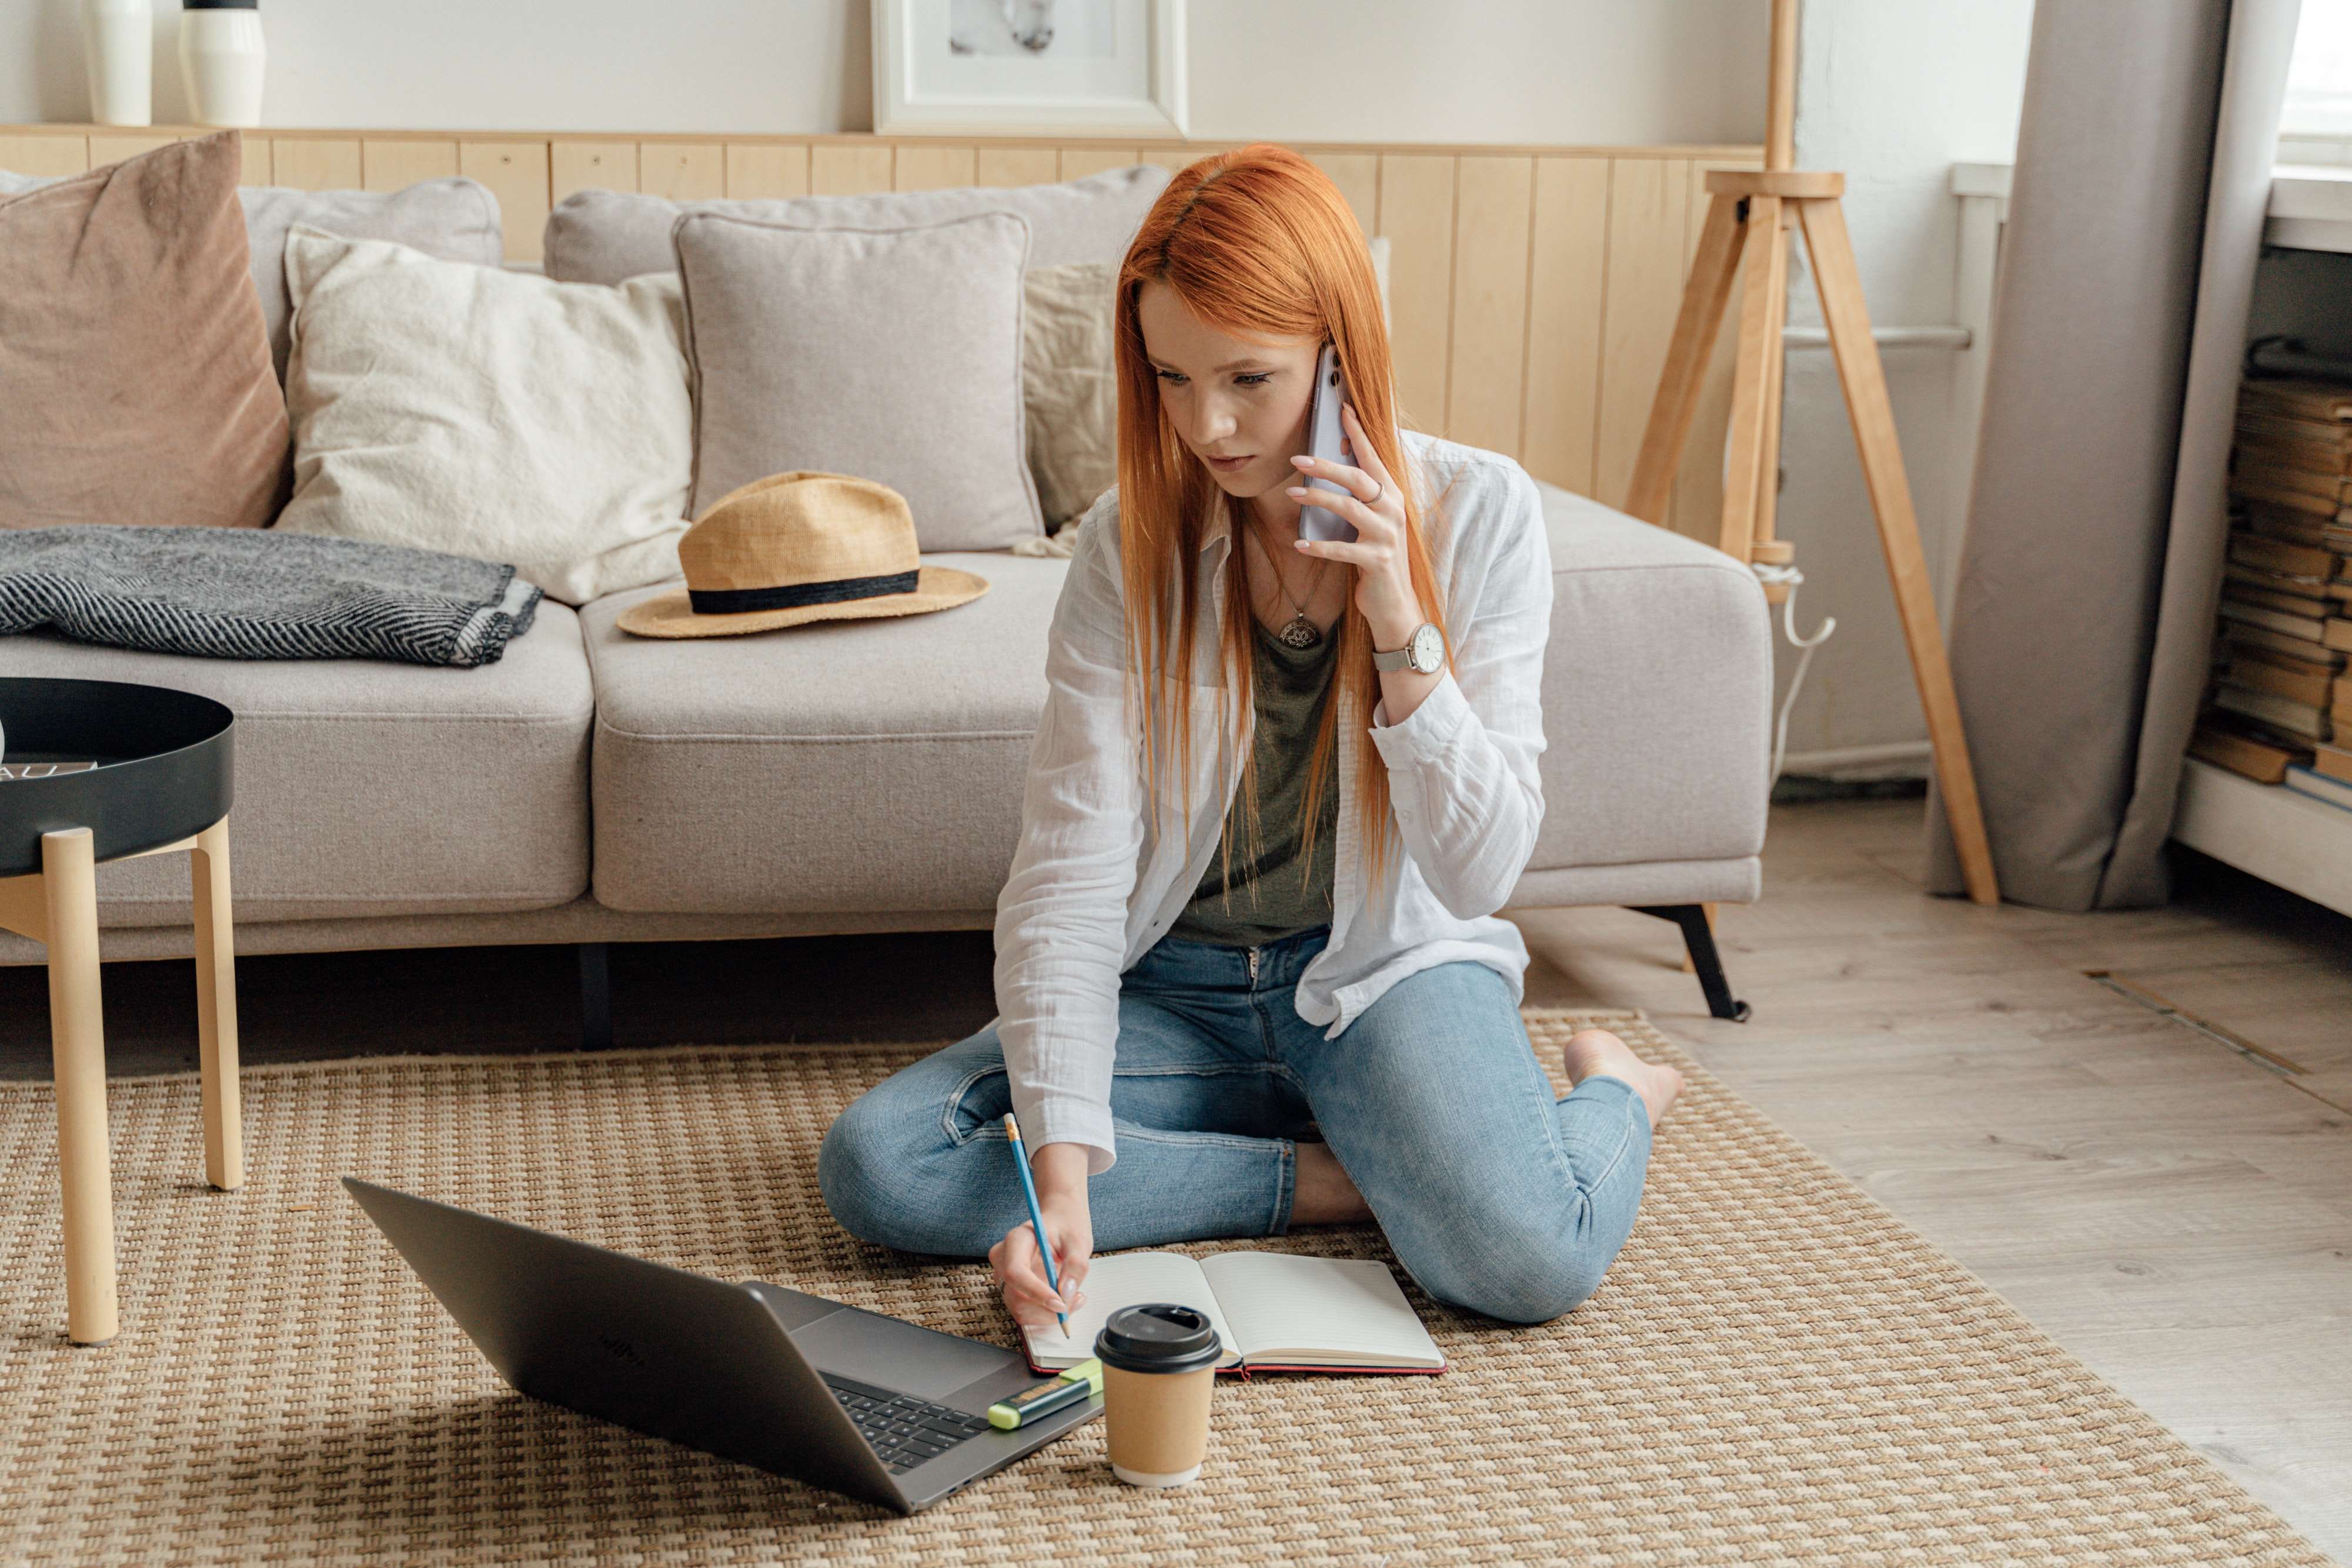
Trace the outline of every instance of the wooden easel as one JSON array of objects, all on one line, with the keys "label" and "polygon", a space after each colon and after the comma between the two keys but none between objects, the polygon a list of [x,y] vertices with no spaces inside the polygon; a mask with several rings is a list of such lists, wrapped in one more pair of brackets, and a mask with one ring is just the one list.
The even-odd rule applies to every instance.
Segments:
[{"label": "wooden easel", "polygon": [[1842,208],[1843,173],[1794,171],[1793,106],[1798,0],[1772,0],[1766,162],[1762,172],[1711,171],[1706,183],[1712,198],[1632,481],[1625,510],[1654,524],[1663,524],[1678,457],[1693,420],[1707,363],[1745,250],[1756,254],[1742,290],[1720,549],[1759,570],[1769,602],[1782,602],[1790,589],[1772,578],[1794,561],[1793,547],[1773,538],[1782,393],[1782,331],[1788,283],[1788,227],[1801,225],[1927,726],[1941,793],[1970,899],[1982,905],[1999,903],[1999,893],[1947,654],[1941,635],[1886,388]]}]

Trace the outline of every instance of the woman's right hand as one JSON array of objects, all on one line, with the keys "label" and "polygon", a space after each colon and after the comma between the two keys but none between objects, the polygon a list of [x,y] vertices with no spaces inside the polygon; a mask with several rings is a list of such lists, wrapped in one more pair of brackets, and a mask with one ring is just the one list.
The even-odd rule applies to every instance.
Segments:
[{"label": "woman's right hand", "polygon": [[1055,1323],[1056,1312],[1076,1312],[1085,1299],[1081,1287],[1089,1266],[1092,1242],[1087,1181],[1090,1155],[1087,1145],[1062,1142],[1034,1149],[1031,1167],[1061,1287],[1058,1293],[1048,1284],[1033,1227],[1025,1218],[992,1249],[988,1256],[1006,1305],[1016,1321],[1030,1327]]}]

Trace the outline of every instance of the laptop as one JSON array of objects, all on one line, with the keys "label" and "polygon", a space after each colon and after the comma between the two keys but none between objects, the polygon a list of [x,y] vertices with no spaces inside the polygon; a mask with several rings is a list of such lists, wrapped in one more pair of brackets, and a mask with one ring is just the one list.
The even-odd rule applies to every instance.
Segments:
[{"label": "laptop", "polygon": [[347,1188],[502,1377],[520,1393],[639,1431],[910,1514],[1036,1450],[1101,1412],[1101,1396],[1006,1432],[989,1426],[990,1405],[1040,1380],[1018,1353],[767,1283],[731,1284],[346,1176]]}]

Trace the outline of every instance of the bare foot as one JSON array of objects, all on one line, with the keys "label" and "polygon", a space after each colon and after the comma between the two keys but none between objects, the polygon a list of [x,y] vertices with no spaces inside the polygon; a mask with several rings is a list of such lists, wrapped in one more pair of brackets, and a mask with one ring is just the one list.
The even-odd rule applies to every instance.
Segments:
[{"label": "bare foot", "polygon": [[1325,1144],[1302,1140],[1295,1143],[1296,1166],[1291,1222],[1295,1224],[1349,1223],[1371,1219],[1371,1211],[1331,1150]]},{"label": "bare foot", "polygon": [[1597,1073],[1620,1078],[1633,1087],[1644,1103],[1654,1130],[1664,1118],[1685,1084],[1685,1075],[1670,1064],[1643,1062],[1618,1036],[1607,1030],[1595,1029],[1580,1031],[1564,1047],[1564,1063],[1573,1084]]}]

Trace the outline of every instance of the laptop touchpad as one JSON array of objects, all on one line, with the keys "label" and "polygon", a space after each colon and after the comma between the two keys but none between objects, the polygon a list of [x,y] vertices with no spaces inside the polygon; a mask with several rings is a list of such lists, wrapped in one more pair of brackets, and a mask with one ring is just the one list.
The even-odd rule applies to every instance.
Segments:
[{"label": "laptop touchpad", "polygon": [[934,1401],[1019,1361],[1015,1353],[855,1309],[843,1309],[792,1333],[793,1341],[807,1359],[820,1370]]}]

